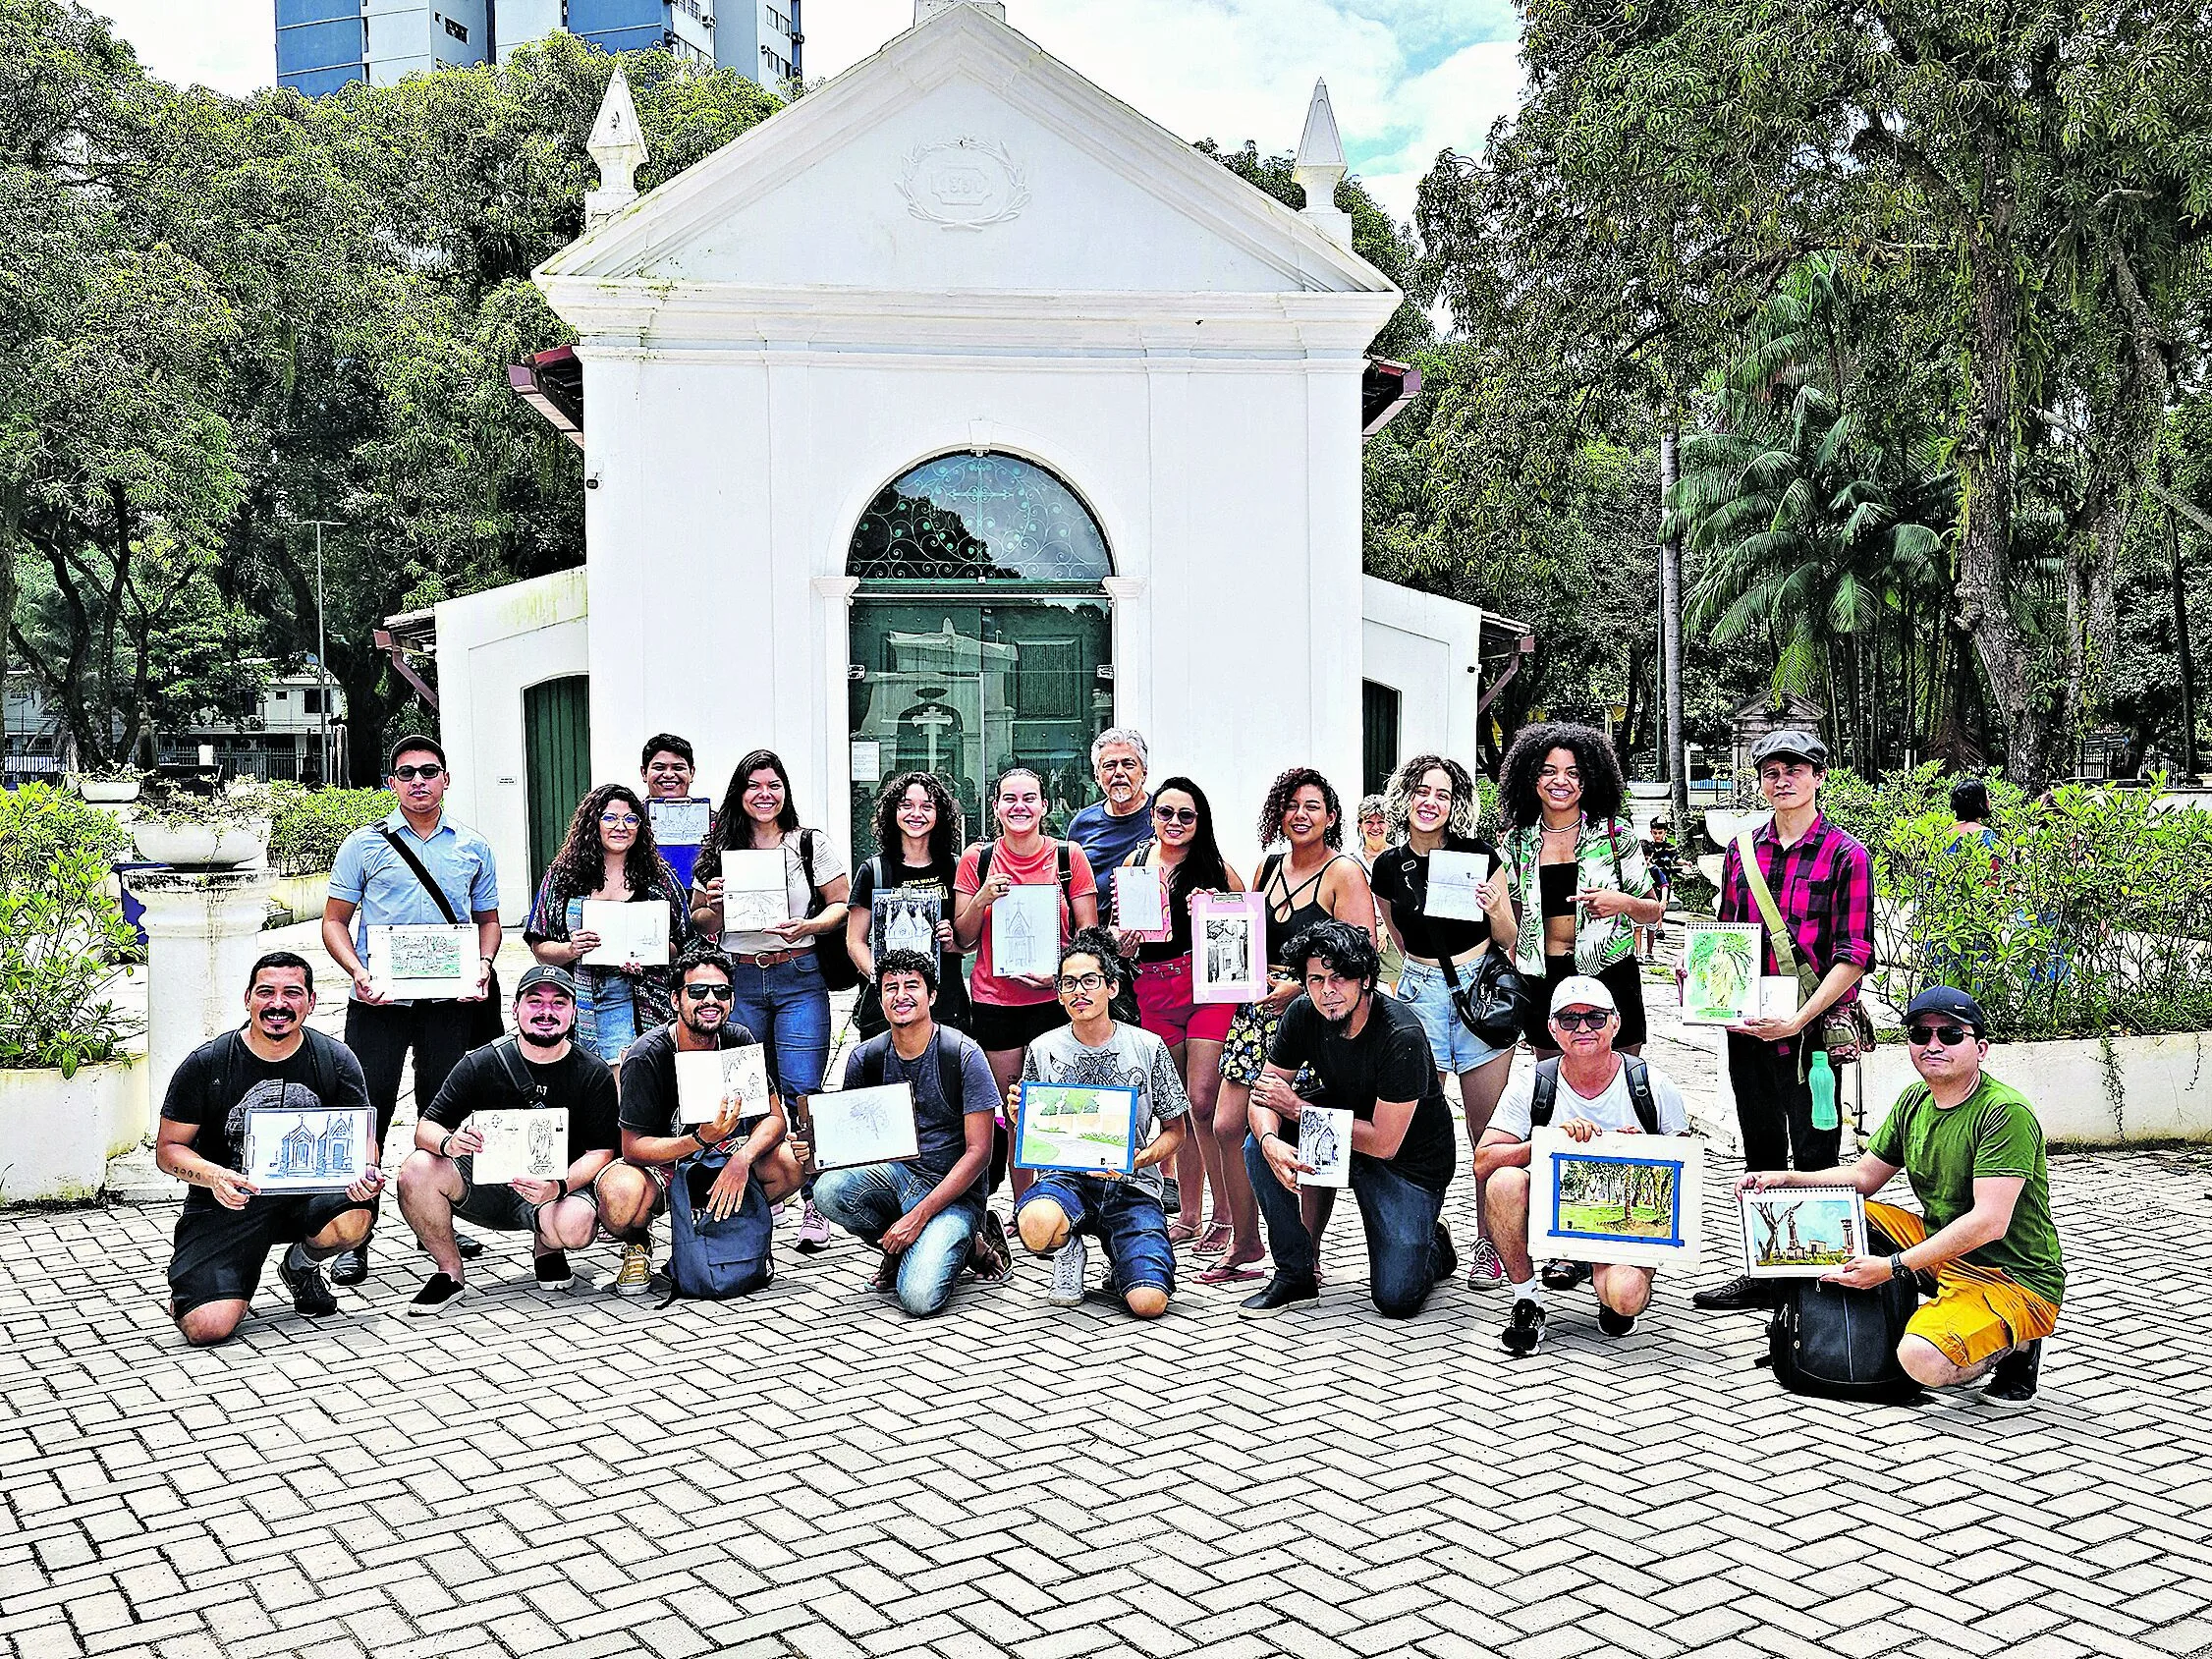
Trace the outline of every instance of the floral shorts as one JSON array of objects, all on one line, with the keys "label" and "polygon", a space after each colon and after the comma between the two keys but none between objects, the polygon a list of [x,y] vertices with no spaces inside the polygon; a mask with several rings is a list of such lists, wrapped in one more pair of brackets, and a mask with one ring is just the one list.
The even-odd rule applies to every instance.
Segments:
[{"label": "floral shorts", "polygon": [[1261,1076],[1282,1019],[1282,1009],[1253,1004],[1244,1004],[1238,1007],[1231,1021],[1221,1060],[1221,1076],[1225,1081],[1249,1086]]}]

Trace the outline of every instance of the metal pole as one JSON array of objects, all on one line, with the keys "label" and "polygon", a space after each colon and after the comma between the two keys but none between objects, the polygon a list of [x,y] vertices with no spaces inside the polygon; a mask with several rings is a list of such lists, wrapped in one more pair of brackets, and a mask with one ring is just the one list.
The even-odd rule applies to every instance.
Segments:
[{"label": "metal pole", "polygon": [[317,520],[316,525],[316,558],[317,654],[319,704],[319,770],[321,787],[329,788],[331,773],[329,732],[330,697],[326,656],[326,640],[324,617],[322,533],[324,522]]}]

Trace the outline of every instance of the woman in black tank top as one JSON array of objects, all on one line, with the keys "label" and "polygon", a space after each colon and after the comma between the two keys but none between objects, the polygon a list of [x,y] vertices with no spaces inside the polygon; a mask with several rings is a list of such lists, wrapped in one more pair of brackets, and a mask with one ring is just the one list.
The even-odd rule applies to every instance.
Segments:
[{"label": "woman in black tank top", "polygon": [[[1262,845],[1283,842],[1287,850],[1267,855],[1254,885],[1266,900],[1266,933],[1270,966],[1280,966],[1285,946],[1307,924],[1332,917],[1374,932],[1374,907],[1366,872],[1356,859],[1343,853],[1342,806],[1332,785],[1314,768],[1293,767],[1276,778],[1260,815],[1258,831]],[[1229,1283],[1259,1276],[1247,1266],[1266,1252],[1257,1208],[1244,1172],[1244,1143],[1249,1133],[1249,1088],[1262,1073],[1283,1011],[1301,989],[1288,974],[1272,980],[1274,989],[1265,1000],[1240,1008],[1231,1023],[1222,1059],[1223,1083],[1212,1127],[1221,1151],[1223,1186],[1231,1204],[1232,1237],[1220,1266],[1199,1275],[1200,1283]],[[1326,1218],[1325,1189],[1308,1189],[1303,1195],[1308,1229],[1318,1248]]]}]

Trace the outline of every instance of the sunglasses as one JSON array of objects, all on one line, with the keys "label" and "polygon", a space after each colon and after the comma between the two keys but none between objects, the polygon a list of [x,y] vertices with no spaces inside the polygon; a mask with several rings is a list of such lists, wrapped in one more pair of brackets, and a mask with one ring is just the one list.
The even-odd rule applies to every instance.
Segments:
[{"label": "sunglasses", "polygon": [[1972,1034],[1967,1027],[1955,1023],[1938,1024],[1915,1024],[1907,1030],[1908,1041],[1913,1046],[1925,1047],[1936,1041],[1947,1047],[1957,1047],[1967,1041]]},{"label": "sunglasses", "polygon": [[425,781],[434,780],[443,775],[446,769],[438,763],[425,763],[418,765],[405,765],[394,767],[392,776],[399,781],[406,782],[421,779]]},{"label": "sunglasses", "polygon": [[691,1001],[700,1002],[712,1000],[726,1003],[734,1001],[734,989],[728,985],[693,985],[688,984],[682,987],[683,996]]},{"label": "sunglasses", "polygon": [[1059,991],[1072,992],[1078,991],[1094,992],[1102,988],[1107,982],[1103,973],[1089,972],[1078,975],[1061,975],[1056,981]]},{"label": "sunglasses", "polygon": [[1551,1019],[1564,1030],[1599,1030],[1614,1017],[1609,1011],[1593,1010],[1571,1010],[1554,1014]]},{"label": "sunglasses", "polygon": [[1198,814],[1195,808],[1154,807],[1154,817],[1158,822],[1194,825],[1198,818]]}]

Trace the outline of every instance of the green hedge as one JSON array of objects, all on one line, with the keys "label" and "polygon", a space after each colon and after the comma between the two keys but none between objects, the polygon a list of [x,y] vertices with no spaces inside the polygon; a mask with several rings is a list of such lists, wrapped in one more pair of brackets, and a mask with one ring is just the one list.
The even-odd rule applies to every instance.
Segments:
[{"label": "green hedge", "polygon": [[40,784],[0,793],[0,1068],[58,1068],[67,1076],[81,1066],[113,1059],[138,1027],[102,994],[116,964],[136,951],[136,938],[123,921],[109,866],[131,844],[109,813]]},{"label": "green hedge", "polygon": [[44,877],[55,857],[64,852],[83,850],[106,861],[131,857],[131,835],[120,827],[112,811],[85,802],[76,796],[39,783],[27,783],[12,791],[0,791],[0,890],[14,890]]},{"label": "green hedge", "polygon": [[272,868],[280,875],[307,874],[331,869],[341,843],[356,829],[379,822],[393,810],[393,797],[383,789],[314,790],[280,784],[268,857]]}]

